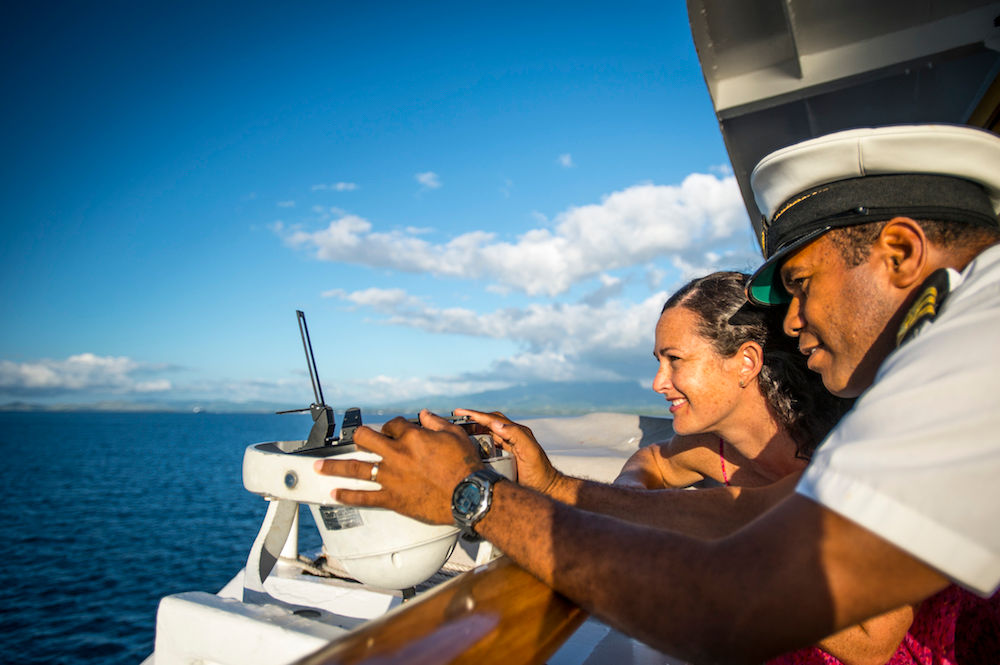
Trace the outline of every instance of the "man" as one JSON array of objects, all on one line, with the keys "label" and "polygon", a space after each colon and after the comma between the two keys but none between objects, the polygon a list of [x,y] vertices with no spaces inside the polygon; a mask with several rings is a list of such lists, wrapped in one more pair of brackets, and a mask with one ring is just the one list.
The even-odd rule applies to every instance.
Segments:
[{"label": "man", "polygon": [[[752,180],[759,207],[768,216],[763,243],[766,261],[750,281],[749,296],[759,303],[790,302],[785,324],[829,389],[843,396],[865,394],[818,451],[795,493],[777,493],[782,499],[752,522],[721,539],[706,539],[590,513],[478,472],[482,465],[460,430],[435,416],[421,413],[422,428],[397,420],[386,424],[381,435],[366,429],[355,434],[358,444],[383,456],[379,464],[327,461],[317,465],[324,473],[379,480],[380,492],[338,491],[334,497],[347,504],[385,506],[429,522],[456,523],[483,536],[532,573],[607,622],[663,650],[700,662],[751,662],[810,643],[861,620],[932,595],[953,580],[986,596],[1000,584],[1000,499],[995,478],[1000,471],[1000,360],[991,347],[1000,337],[1000,252],[997,213],[1000,208],[1000,137],[965,127],[916,126],[848,131],[809,141],[768,155],[756,168]],[[710,501],[711,493],[679,493],[687,501]],[[470,508],[462,500],[479,494],[493,498]]]}]

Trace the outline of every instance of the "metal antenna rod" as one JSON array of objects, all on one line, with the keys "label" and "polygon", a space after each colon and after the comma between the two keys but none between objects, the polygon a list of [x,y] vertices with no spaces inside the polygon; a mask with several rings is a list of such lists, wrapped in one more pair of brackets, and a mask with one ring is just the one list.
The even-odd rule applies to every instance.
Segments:
[{"label": "metal antenna rod", "polygon": [[297,317],[311,379],[314,392],[314,396],[317,404],[321,405],[325,404],[319,379],[305,317],[304,312],[300,310],[296,310]]}]

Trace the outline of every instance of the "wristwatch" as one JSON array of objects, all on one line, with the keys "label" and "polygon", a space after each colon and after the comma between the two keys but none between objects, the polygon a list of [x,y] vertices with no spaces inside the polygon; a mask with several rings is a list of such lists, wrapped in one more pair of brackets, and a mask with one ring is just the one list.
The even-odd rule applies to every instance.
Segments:
[{"label": "wristwatch", "polygon": [[488,467],[473,472],[457,484],[453,492],[451,510],[456,525],[460,529],[465,540],[475,540],[480,538],[474,529],[475,525],[486,515],[491,506],[493,488],[496,483],[505,479],[503,475]]}]

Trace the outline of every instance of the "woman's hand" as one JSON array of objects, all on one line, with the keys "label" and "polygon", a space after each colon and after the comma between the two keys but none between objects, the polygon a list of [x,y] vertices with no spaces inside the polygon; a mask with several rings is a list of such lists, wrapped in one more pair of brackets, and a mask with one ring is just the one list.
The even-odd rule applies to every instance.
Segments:
[{"label": "woman's hand", "polygon": [[467,417],[477,423],[490,429],[495,444],[509,451],[516,460],[518,483],[549,495],[562,475],[554,467],[528,427],[515,423],[500,412],[487,413],[466,409],[456,409],[452,415],[459,417]]}]

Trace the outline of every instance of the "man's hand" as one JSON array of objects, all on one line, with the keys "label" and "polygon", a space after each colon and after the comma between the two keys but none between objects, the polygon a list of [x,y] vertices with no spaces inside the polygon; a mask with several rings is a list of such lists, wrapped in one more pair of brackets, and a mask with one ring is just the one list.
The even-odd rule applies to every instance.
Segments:
[{"label": "man's hand", "polygon": [[490,429],[495,443],[512,454],[516,462],[518,483],[548,495],[561,475],[554,467],[528,427],[513,422],[500,412],[485,413],[466,409],[456,409],[453,415],[468,417],[477,423]]},{"label": "man's hand", "polygon": [[451,499],[455,486],[469,474],[484,466],[475,448],[463,429],[423,409],[419,416],[420,426],[399,418],[387,422],[379,433],[367,427],[360,427],[353,436],[358,448],[378,454],[382,459],[375,463],[356,460],[325,459],[316,461],[315,470],[321,474],[375,481],[381,485],[381,490],[359,490],[337,489],[331,492],[332,497],[343,504],[387,508],[428,523],[452,524]]}]

